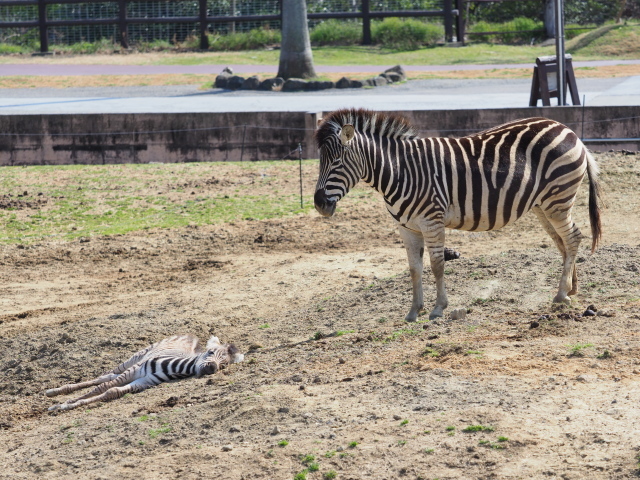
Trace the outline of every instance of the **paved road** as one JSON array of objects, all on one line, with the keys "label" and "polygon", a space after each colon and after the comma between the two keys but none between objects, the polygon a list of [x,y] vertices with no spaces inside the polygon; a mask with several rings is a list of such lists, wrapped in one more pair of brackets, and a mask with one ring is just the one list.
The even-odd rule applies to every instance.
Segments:
[{"label": "paved road", "polygon": [[[311,94],[304,92],[296,93],[212,90],[202,91],[195,86],[40,89],[0,89],[0,115],[29,114],[135,113],[225,112],[292,111],[326,111],[347,107],[361,107],[379,110],[444,110],[448,109],[524,107],[528,105],[531,85],[531,80],[482,79],[478,80],[419,80],[373,89],[328,90]],[[589,106],[640,105],[640,76],[605,79],[582,79],[578,81],[579,92]],[[81,71],[80,67],[95,67],[103,70],[112,66],[69,66],[65,73]],[[474,68],[481,66],[447,66],[451,69]],[[170,66],[184,72],[192,67]],[[41,69],[51,72],[50,65],[38,65]],[[0,73],[7,74],[6,65],[0,65]],[[379,72],[385,67],[372,67],[372,73]],[[352,67],[337,67],[343,72]],[[221,70],[221,66],[215,66],[216,73]]]},{"label": "paved road", "polygon": [[[106,75],[169,74],[183,73],[188,74],[208,74],[217,75],[227,66],[232,67],[234,72],[238,74],[260,73],[276,75],[278,67],[274,65],[216,65],[212,64],[194,65],[76,65],[54,64],[0,64],[0,75],[7,76],[27,75],[32,76],[68,76],[91,75]],[[440,71],[475,70],[526,68],[533,68],[534,62],[523,64],[462,65],[414,65],[404,66],[407,71],[429,72]],[[331,66],[316,65],[316,73],[333,73],[350,72],[379,73],[394,65],[383,66],[375,65]],[[589,67],[640,64],[640,60],[603,60],[601,61],[591,61],[573,62],[574,67]]]}]

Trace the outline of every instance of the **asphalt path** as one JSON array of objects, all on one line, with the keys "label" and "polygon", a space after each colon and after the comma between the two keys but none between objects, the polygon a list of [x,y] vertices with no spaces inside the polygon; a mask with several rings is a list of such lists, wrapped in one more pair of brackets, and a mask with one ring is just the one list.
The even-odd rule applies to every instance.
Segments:
[{"label": "asphalt path", "polygon": [[[311,93],[307,92],[286,93],[282,92],[233,91],[219,89],[201,90],[196,86],[69,88],[63,89],[0,89],[0,115],[33,114],[136,113],[233,112],[292,111],[320,112],[349,107],[382,110],[429,110],[501,108],[523,107],[528,105],[531,85],[530,79],[467,79],[463,80],[416,80],[394,85],[369,89],[334,89]],[[578,84],[580,100],[591,106],[640,105],[640,76],[602,79],[579,79]],[[152,73],[197,73],[193,69],[211,69],[212,75],[219,73],[225,66],[217,65],[182,66],[178,65],[156,66],[65,65],[20,65],[24,76],[27,68],[37,67],[40,75],[82,75],[90,67],[102,74],[115,72],[115,66],[123,69],[121,74]],[[327,67],[317,66],[317,72],[324,73],[328,67],[340,72],[361,72],[380,73],[386,66],[351,66]],[[455,65],[451,66],[405,66],[406,70],[443,68],[450,70],[503,68],[499,65]],[[243,73],[241,68],[252,67],[251,72],[261,71],[268,66],[235,66],[235,73]],[[8,75],[15,71],[12,65],[0,65],[0,75]],[[597,65],[613,65],[625,63],[624,61],[600,61]],[[508,68],[533,67],[531,65],[509,65]],[[596,66],[596,62],[581,62],[588,66]],[[168,68],[162,71],[149,69]]]}]

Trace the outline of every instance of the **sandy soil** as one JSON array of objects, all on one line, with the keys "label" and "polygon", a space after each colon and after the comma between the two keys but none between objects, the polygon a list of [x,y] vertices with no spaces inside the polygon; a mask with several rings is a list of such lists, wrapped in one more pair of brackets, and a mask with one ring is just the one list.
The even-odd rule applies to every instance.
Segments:
[{"label": "sandy soil", "polygon": [[[0,478],[36,478],[147,479],[168,478],[289,479],[313,465],[305,478],[365,479],[514,479],[518,478],[609,479],[637,478],[640,447],[640,233],[638,185],[640,166],[637,155],[603,154],[599,156],[609,208],[604,212],[604,245],[592,256],[585,238],[578,259],[581,288],[572,308],[552,308],[561,259],[532,214],[502,231],[479,234],[450,232],[446,242],[463,256],[447,264],[450,309],[469,308],[466,319],[407,324],[402,320],[410,305],[410,286],[404,252],[394,226],[379,202],[358,202],[358,191],[344,199],[337,216],[327,220],[314,213],[281,219],[154,231],[65,242],[52,240],[31,246],[0,246],[0,439]],[[215,376],[167,384],[118,400],[68,412],[46,412],[55,401],[44,396],[45,389],[97,376],[145,346],[170,335],[190,332],[205,340],[211,333],[247,352],[246,361]],[[576,223],[588,234],[585,187],[576,207]],[[433,302],[434,289],[429,272],[425,279],[425,298]],[[599,316],[581,316],[590,303],[597,308]],[[235,188],[232,177],[210,188]],[[484,431],[464,432],[472,425],[487,427]]]}]

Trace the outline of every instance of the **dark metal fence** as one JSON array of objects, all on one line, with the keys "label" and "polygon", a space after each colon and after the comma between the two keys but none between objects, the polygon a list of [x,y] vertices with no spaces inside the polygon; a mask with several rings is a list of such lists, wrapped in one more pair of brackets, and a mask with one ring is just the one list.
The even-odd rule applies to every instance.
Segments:
[{"label": "dark metal fence", "polygon": [[[64,35],[84,41],[95,41],[102,38],[110,38],[118,42],[125,48],[143,38],[147,41],[159,40],[182,41],[189,36],[198,36],[201,50],[209,47],[207,33],[217,30],[232,32],[236,30],[236,25],[269,26],[279,28],[283,13],[280,0],[262,0],[255,2],[239,0],[214,1],[210,0],[171,1],[145,0],[0,0],[0,42],[4,42],[13,35],[39,42],[41,52],[48,52],[50,43],[58,43]],[[329,19],[353,19],[361,21],[363,32],[363,44],[371,44],[371,20],[392,17],[442,17],[444,24],[445,40],[450,43],[455,38],[464,39],[464,27],[462,19],[463,0],[440,0],[386,1],[354,0],[346,2],[308,0],[308,18],[310,22]]]}]

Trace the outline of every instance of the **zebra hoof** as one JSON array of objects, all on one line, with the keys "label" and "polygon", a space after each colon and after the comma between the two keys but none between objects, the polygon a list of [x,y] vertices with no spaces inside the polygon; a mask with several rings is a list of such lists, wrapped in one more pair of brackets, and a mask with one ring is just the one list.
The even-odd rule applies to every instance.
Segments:
[{"label": "zebra hoof", "polygon": [[406,315],[405,320],[407,322],[412,323],[417,321],[417,313],[413,312],[410,312]]},{"label": "zebra hoof", "polygon": [[564,304],[568,306],[570,306],[572,302],[571,301],[570,297],[557,295],[553,300],[553,303]]},{"label": "zebra hoof", "polygon": [[432,320],[437,319],[443,317],[443,308],[439,307],[435,307],[432,311],[429,316],[429,320]]}]

